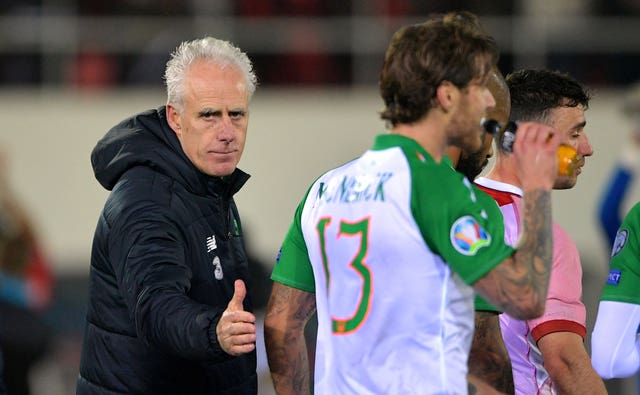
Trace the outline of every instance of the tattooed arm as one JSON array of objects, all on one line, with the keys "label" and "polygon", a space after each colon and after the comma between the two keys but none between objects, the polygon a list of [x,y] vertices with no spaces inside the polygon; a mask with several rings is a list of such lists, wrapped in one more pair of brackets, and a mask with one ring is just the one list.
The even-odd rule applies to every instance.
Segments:
[{"label": "tattooed arm", "polygon": [[552,259],[551,195],[549,190],[525,191],[522,220],[522,230],[516,252],[501,263],[474,284],[475,290],[500,310],[517,319],[530,319],[539,317],[544,311],[548,289]]},{"label": "tattooed arm", "polygon": [[494,388],[506,394],[514,394],[514,389],[513,376],[510,359],[501,334],[498,313],[487,311],[475,311],[475,325],[474,336],[471,348],[468,362],[469,374],[480,377]]},{"label": "tattooed arm", "polygon": [[[515,185],[519,184],[523,192],[522,210],[520,218],[520,236],[515,253],[492,269],[489,273],[475,283],[474,288],[488,301],[500,310],[517,319],[530,319],[538,317],[544,312],[549,282],[552,259],[551,191],[558,173],[557,160],[557,150],[561,140],[561,133],[556,133],[549,127],[538,123],[524,122],[519,124],[513,148],[513,159],[517,173],[501,180]],[[490,174],[506,176],[504,170],[492,169]]]},{"label": "tattooed arm", "polygon": [[310,367],[304,333],[305,326],[316,309],[315,294],[303,291],[279,283],[274,281],[272,292],[268,304],[265,319],[265,343],[269,366],[275,389],[277,394],[310,394]]}]

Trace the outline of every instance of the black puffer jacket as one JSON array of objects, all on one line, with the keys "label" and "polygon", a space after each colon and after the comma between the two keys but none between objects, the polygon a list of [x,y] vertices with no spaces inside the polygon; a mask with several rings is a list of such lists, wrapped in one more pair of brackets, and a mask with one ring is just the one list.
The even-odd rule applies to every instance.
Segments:
[{"label": "black puffer jacket", "polygon": [[0,348],[0,395],[6,395],[6,390],[4,384],[3,377],[3,373],[4,369],[3,364],[2,350]]},{"label": "black puffer jacket", "polygon": [[[215,332],[216,325],[232,296],[236,279],[243,279],[248,288],[248,268],[238,213],[232,197],[250,177],[239,170],[224,178],[210,177],[197,170],[185,155],[175,134],[168,125],[164,108],[142,113],[124,121],[109,131],[93,150],[91,158],[95,176],[101,184],[111,192],[98,222],[92,247],[88,312],[76,394],[257,394],[256,351],[236,358],[226,354],[219,346]],[[244,303],[245,310],[253,310],[248,295]]]}]

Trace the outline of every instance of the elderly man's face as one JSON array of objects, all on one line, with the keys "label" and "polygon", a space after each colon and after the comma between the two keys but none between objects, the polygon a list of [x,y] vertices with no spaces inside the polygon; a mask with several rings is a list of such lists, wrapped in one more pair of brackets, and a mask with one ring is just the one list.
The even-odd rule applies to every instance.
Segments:
[{"label": "elderly man's face", "polygon": [[245,145],[248,122],[248,102],[249,98],[245,79],[243,73],[235,67],[222,68],[217,64],[205,61],[199,61],[190,67],[185,78],[185,91],[182,111],[169,104],[167,110],[169,124],[175,132],[186,155],[199,170],[211,176],[224,176],[232,173],[240,160]]}]

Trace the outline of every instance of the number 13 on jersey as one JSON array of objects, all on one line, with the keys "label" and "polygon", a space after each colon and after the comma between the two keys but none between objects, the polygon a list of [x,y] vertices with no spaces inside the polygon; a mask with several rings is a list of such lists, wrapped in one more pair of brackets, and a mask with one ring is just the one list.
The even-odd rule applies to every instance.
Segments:
[{"label": "number 13 on jersey", "polygon": [[[355,309],[349,317],[338,317],[332,316],[332,330],[334,334],[350,334],[357,330],[366,320],[371,309],[373,290],[373,278],[370,268],[366,262],[369,246],[369,226],[370,218],[365,218],[355,222],[348,222],[340,219],[338,226],[331,226],[332,218],[323,216],[318,222],[316,228],[318,232],[323,266],[327,287],[326,291],[329,295],[331,282],[331,270],[337,271],[343,267],[347,267],[355,272],[361,279],[360,289],[347,289],[349,295],[353,295],[358,301]],[[327,239],[336,235],[336,242],[340,253],[331,255],[338,258],[333,258],[330,262],[327,250]],[[345,251],[344,245],[352,246],[352,243],[339,243],[347,237],[359,237],[359,242],[353,251]],[[331,294],[327,297],[331,302]],[[342,265],[339,269],[337,265]]]}]

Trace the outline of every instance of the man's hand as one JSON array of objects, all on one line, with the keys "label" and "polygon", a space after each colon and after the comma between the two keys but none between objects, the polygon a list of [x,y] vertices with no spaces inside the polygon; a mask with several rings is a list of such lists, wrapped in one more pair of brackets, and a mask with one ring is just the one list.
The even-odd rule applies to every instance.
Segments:
[{"label": "man's hand", "polygon": [[557,177],[558,169],[557,151],[562,137],[560,133],[554,133],[553,129],[545,125],[531,122],[523,122],[519,123],[514,146],[514,153],[519,176],[523,191],[541,188],[545,190],[551,190]]},{"label": "man's hand", "polygon": [[227,353],[231,355],[236,356],[250,352],[255,349],[256,333],[255,323],[256,317],[251,313],[243,310],[243,301],[246,295],[245,283],[241,280],[236,280],[234,284],[234,294],[226,309],[223,313],[216,328],[216,332],[220,346]]}]

